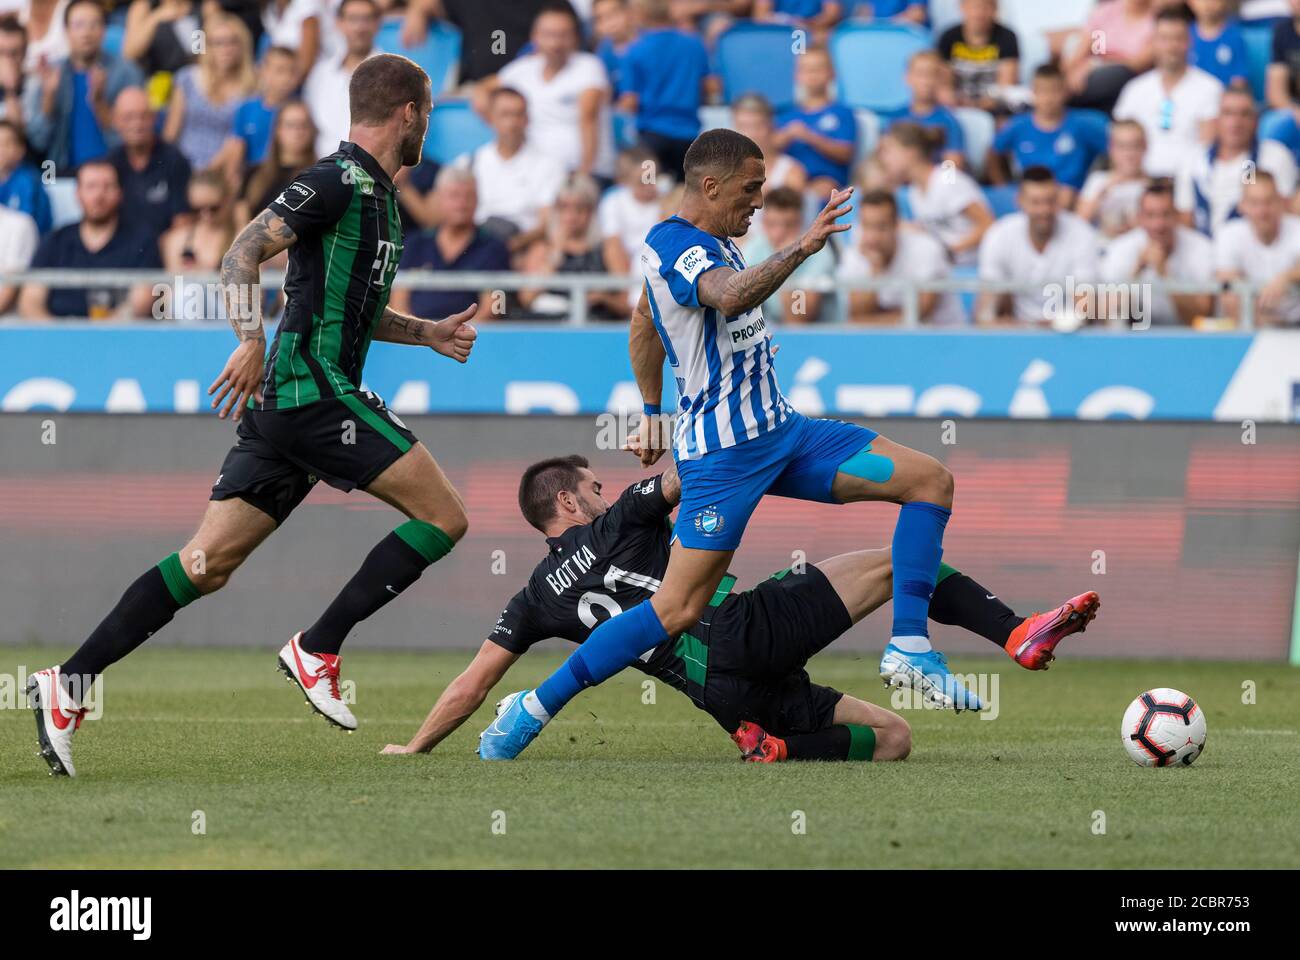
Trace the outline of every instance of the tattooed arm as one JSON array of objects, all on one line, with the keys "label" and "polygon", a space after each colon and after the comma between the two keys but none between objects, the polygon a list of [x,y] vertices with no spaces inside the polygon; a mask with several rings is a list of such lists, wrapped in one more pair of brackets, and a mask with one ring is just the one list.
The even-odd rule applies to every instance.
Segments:
[{"label": "tattooed arm", "polygon": [[846,203],[854,190],[848,189],[834,192],[807,232],[798,240],[777,251],[760,263],[741,271],[724,267],[711,270],[700,276],[698,282],[699,303],[716,308],[725,316],[738,316],[759,305],[776,292],[802,262],[823,248],[831,234],[847,231],[852,225],[835,221],[852,210]]},{"label": "tattooed arm", "polygon": [[295,232],[277,215],[267,208],[244,228],[223,257],[221,267],[221,280],[229,321],[240,342],[207,393],[213,395],[212,408],[220,407],[219,418],[229,415],[238,421],[251,398],[260,399],[266,337],[263,325],[260,294],[260,264],[293,245],[297,238]]},{"label": "tattooed arm", "polygon": [[469,322],[477,313],[477,303],[471,305],[465,310],[440,321],[424,320],[387,307],[375,325],[374,339],[398,344],[426,346],[463,364],[467,360],[477,335],[473,324]]}]

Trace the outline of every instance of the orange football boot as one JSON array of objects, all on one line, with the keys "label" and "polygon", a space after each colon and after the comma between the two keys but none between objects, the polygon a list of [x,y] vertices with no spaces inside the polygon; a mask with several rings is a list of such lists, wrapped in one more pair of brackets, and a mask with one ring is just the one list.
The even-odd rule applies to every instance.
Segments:
[{"label": "orange football boot", "polygon": [[769,734],[755,723],[743,721],[731,737],[741,751],[743,761],[750,762],[774,763],[787,761],[787,747],[783,740]]},{"label": "orange football boot", "polygon": [[1017,663],[1030,670],[1046,670],[1055,658],[1053,651],[1059,642],[1072,634],[1085,631],[1088,625],[1095,617],[1100,605],[1099,595],[1092,590],[1072,599],[1053,611],[1031,614],[1013,630],[1004,648]]}]

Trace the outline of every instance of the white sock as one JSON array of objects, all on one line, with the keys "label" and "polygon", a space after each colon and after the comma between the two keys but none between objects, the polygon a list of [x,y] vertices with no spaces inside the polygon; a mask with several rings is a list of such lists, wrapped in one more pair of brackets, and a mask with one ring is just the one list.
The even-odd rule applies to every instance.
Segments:
[{"label": "white sock", "polygon": [[536,696],[535,691],[528,691],[523,698],[523,708],[535,719],[539,720],[544,724],[549,722],[550,717],[545,709]]},{"label": "white sock", "polygon": [[932,651],[930,639],[924,636],[896,636],[891,638],[891,644],[905,652],[918,654]]}]

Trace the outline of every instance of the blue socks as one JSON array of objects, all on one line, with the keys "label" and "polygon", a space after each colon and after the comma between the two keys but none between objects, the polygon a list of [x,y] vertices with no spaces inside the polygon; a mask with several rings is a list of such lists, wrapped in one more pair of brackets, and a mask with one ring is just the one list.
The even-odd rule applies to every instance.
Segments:
[{"label": "blue socks", "polygon": [[893,586],[893,638],[928,638],[928,612],[942,554],[942,537],[952,511],[934,504],[917,501],[903,504],[898,517],[892,542]]},{"label": "blue socks", "polygon": [[554,673],[536,689],[535,696],[551,718],[571,699],[586,687],[599,684],[634,662],[643,654],[669,639],[650,602],[646,601],[600,624]]}]

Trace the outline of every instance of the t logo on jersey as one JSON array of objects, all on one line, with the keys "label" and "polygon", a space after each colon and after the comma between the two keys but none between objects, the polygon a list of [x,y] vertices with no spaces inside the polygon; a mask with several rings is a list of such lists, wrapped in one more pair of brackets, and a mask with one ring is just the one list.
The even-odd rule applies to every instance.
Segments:
[{"label": "t logo on jersey", "polygon": [[274,202],[292,211],[299,211],[304,204],[316,195],[315,190],[299,182],[294,182],[282,191]]},{"label": "t logo on jersey", "polygon": [[373,286],[383,288],[391,278],[397,267],[398,260],[396,244],[390,241],[378,240],[376,256],[372,264],[370,282]]},{"label": "t logo on jersey", "polygon": [[695,245],[686,250],[679,256],[674,265],[674,269],[684,277],[688,283],[694,283],[697,276],[712,263],[707,250],[701,245]]}]

